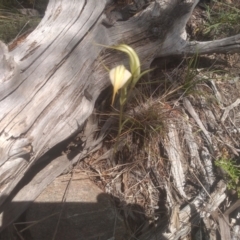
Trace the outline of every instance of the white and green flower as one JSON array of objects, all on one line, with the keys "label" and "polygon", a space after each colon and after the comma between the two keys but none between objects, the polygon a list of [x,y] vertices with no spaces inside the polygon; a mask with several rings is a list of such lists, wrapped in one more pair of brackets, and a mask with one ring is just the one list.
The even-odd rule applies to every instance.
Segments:
[{"label": "white and green flower", "polygon": [[113,90],[112,105],[113,105],[115,98],[116,94],[120,88],[121,89],[128,81],[132,76],[132,74],[126,69],[124,65],[120,65],[110,70],[109,75],[111,82],[113,86]]}]

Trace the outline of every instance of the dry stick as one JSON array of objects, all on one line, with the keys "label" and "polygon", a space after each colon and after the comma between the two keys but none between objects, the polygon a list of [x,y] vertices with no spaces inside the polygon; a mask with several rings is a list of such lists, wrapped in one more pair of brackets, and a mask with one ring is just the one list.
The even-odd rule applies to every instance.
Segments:
[{"label": "dry stick", "polygon": [[229,215],[230,214],[235,210],[240,207],[240,199],[238,199],[235,203],[228,208],[224,213],[224,215],[228,217]]},{"label": "dry stick", "polygon": [[[207,195],[208,195],[211,200],[213,200],[211,196],[201,182],[198,178],[193,171],[191,171],[193,175],[194,175],[196,179],[202,187]],[[222,211],[218,208],[219,212],[223,215],[224,215]]]},{"label": "dry stick", "polygon": [[[193,175],[194,175],[196,179],[202,187],[207,195],[208,195],[211,200],[213,200],[211,196],[201,182],[198,178],[193,171],[191,171]],[[219,208],[218,206],[218,210],[223,217],[226,222],[228,223],[228,221],[226,219],[226,214],[222,212]]]},{"label": "dry stick", "polygon": [[26,23],[25,24],[17,35],[12,42],[16,40],[22,32],[26,26],[27,26],[30,21],[26,21],[28,22]]},{"label": "dry stick", "polygon": [[[131,187],[127,189],[127,192],[133,188],[134,187],[138,185],[145,180],[145,178],[149,175],[149,171],[143,178],[143,179],[139,181],[135,184],[131,186]],[[127,195],[127,197],[128,197],[128,196]]]},{"label": "dry stick", "polygon": [[208,195],[211,200],[212,200],[211,196],[207,190],[198,178],[193,171],[192,169],[191,172],[194,176],[198,182],[202,187],[207,195]]},{"label": "dry stick", "polygon": [[21,240],[25,240],[24,239],[21,235],[19,231],[17,229],[14,223],[13,225],[15,230],[18,236]]},{"label": "dry stick", "polygon": [[[226,142],[222,136],[220,134],[218,141],[223,143],[224,144],[230,149],[231,149],[232,152],[237,156],[239,156],[240,149],[238,149],[233,146],[232,146]],[[235,144],[238,145],[232,137],[228,132],[225,126],[223,125],[225,124],[221,124],[225,127],[224,128],[228,135]]]},{"label": "dry stick", "polygon": [[236,101],[227,107],[226,107],[224,112],[221,118],[221,122],[223,123],[229,114],[229,111],[236,107],[240,104],[240,99],[239,97]]},{"label": "dry stick", "polygon": [[[239,98],[233,103],[227,107],[224,108],[222,105],[223,101],[221,95],[217,89],[217,88],[213,80],[210,80],[211,85],[219,104],[220,104],[220,108],[223,110],[225,110],[221,118],[221,123],[225,130],[228,135],[235,144],[235,145],[239,145],[238,144],[231,135],[224,124],[225,119],[226,119],[229,114],[229,111],[236,107],[240,104],[240,100]],[[239,150],[223,141],[223,140],[220,135],[220,139],[221,138],[223,143],[230,148],[235,155],[239,156],[238,151],[239,153]],[[229,118],[230,121],[237,130],[239,132],[238,128],[235,125],[232,121],[230,117]]]},{"label": "dry stick", "polygon": [[216,86],[215,82],[213,80],[209,80],[210,83],[212,87],[211,87],[213,91],[218,102],[220,108],[223,109],[224,109],[223,104],[223,100],[221,95]]},{"label": "dry stick", "polygon": [[67,217],[63,219],[68,219],[78,217],[80,216],[92,214],[93,216],[95,213],[99,213],[107,211],[106,210],[106,208],[104,208],[104,209],[96,211],[90,211],[83,213],[79,214],[75,214]]},{"label": "dry stick", "polygon": [[206,137],[209,143],[212,145],[212,142],[211,137],[209,133],[204,126],[198,115],[192,106],[191,102],[186,98],[184,98],[183,103],[184,107],[188,110],[189,113],[193,118],[195,120],[199,127],[202,131]]},{"label": "dry stick", "polygon": [[72,183],[73,171],[71,174],[71,178],[70,178],[66,188],[64,194],[62,201],[63,205],[62,203],[62,206],[59,216],[57,224],[55,230],[54,235],[52,239],[52,240],[56,240],[55,239],[59,225],[61,216],[62,216],[63,210],[66,200],[70,187],[71,181]]},{"label": "dry stick", "polygon": [[[49,218],[58,214],[60,213],[58,212],[53,214],[52,214],[46,217],[41,219],[42,220],[36,221],[35,221],[30,225],[20,231],[21,232],[23,232],[37,224],[38,224],[43,221]],[[24,222],[24,224],[28,224],[30,222]],[[17,225],[22,223],[16,223],[13,225]]]},{"label": "dry stick", "polygon": [[238,133],[240,134],[240,130],[238,128],[232,120],[230,117],[229,120],[232,124]]},{"label": "dry stick", "polygon": [[114,209],[115,210],[115,214],[114,225],[113,233],[113,237],[115,237],[116,229],[117,220],[117,216],[116,205]]}]

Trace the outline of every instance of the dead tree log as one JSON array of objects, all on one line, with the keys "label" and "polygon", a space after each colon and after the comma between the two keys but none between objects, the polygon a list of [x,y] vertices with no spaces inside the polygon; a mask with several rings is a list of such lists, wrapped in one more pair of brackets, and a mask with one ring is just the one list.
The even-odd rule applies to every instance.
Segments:
[{"label": "dead tree log", "polygon": [[[120,62],[127,61],[124,55],[114,53],[96,44],[113,45],[124,43],[133,47],[139,55],[144,69],[148,68],[153,60],[158,57],[174,55],[185,55],[197,53],[227,52],[239,50],[240,35],[230,38],[206,43],[188,42],[185,29],[186,24],[198,0],[185,1],[175,0],[138,1],[144,3],[140,6],[135,4],[137,10],[134,15],[129,13],[129,8],[109,10],[109,5],[112,1],[103,0],[69,1],[56,1],[50,0],[44,17],[38,27],[23,41],[10,50],[4,44],[0,43],[1,58],[0,67],[0,164],[0,182],[1,190],[0,207],[1,211],[0,220],[1,230],[5,227],[26,209],[27,205],[39,195],[43,189],[69,166],[93,150],[99,143],[104,134],[104,130],[97,141],[92,139],[93,131],[89,130],[89,125],[86,132],[86,122],[93,111],[95,102],[100,94],[109,84],[107,73],[102,66],[101,62],[110,67]],[[85,135],[82,140],[82,151],[72,158],[54,155],[55,146],[67,139],[84,131]],[[16,209],[12,207],[12,203],[18,201],[27,203]],[[46,159],[53,160],[46,163]]]}]

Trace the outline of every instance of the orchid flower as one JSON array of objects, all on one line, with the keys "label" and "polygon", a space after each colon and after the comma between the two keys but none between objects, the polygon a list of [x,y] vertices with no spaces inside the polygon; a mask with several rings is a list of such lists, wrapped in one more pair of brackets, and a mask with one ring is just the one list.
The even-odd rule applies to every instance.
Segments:
[{"label": "orchid flower", "polygon": [[120,88],[122,88],[132,76],[132,74],[126,69],[124,65],[120,65],[110,70],[109,75],[111,82],[113,86],[113,90],[112,105],[113,105],[115,98],[116,94]]},{"label": "orchid flower", "polygon": [[124,122],[122,122],[123,116],[123,112],[125,103],[126,103],[139,79],[145,74],[150,71],[152,71],[152,69],[141,72],[141,66],[139,58],[137,54],[134,50],[134,49],[129,46],[125,44],[121,44],[119,45],[110,47],[102,45],[100,46],[102,46],[113,49],[123,52],[127,54],[129,58],[129,61],[130,71],[127,70],[124,65],[119,65],[110,70],[109,73],[110,80],[113,86],[113,88],[112,105],[113,105],[115,98],[116,95],[119,89],[121,89],[120,93],[120,97],[119,101],[120,105],[119,116],[119,122],[118,137],[119,137],[122,131],[123,125],[124,127]]}]

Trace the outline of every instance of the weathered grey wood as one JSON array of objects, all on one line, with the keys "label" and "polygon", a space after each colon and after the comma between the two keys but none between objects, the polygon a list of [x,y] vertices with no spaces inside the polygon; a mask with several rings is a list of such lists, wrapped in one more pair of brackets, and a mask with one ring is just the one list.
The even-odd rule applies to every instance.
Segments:
[{"label": "weathered grey wood", "polygon": [[[81,131],[84,123],[92,113],[95,102],[101,91],[109,85],[107,74],[100,61],[110,67],[127,59],[124,55],[108,52],[99,59],[101,51],[105,48],[96,44],[113,45],[111,44],[125,43],[131,45],[137,52],[141,60],[143,69],[148,68],[155,57],[184,54],[191,54],[202,46],[187,42],[186,37],[185,26],[198,0],[193,0],[180,4],[182,1],[160,0],[153,2],[142,12],[125,21],[116,22],[113,26],[107,27],[101,23],[106,18],[104,10],[108,1],[104,0],[58,1],[50,0],[44,17],[38,27],[10,53],[4,44],[0,43],[1,60],[0,65],[0,174],[0,206],[10,206],[6,198],[14,189],[27,172],[51,149],[59,143],[73,135]],[[17,200],[19,195],[24,196],[30,201],[35,199],[39,192],[32,192],[28,190],[36,185],[30,182],[28,188],[22,188],[11,201]],[[58,175],[60,171],[54,168],[54,161],[44,174],[54,176]],[[38,186],[41,190],[52,181],[54,177],[49,177]],[[216,43],[203,43],[209,46],[208,51],[215,49]],[[59,162],[61,171],[68,165],[65,161]],[[233,43],[237,47],[239,35],[236,35]],[[8,223],[14,220],[14,216],[10,215]],[[24,208],[18,210],[19,215]],[[3,221],[3,211],[0,217]],[[216,42],[219,47],[220,42]]]},{"label": "weathered grey wood", "polygon": [[222,39],[216,40],[209,42],[197,42],[199,41],[193,42],[188,42],[188,44],[182,49],[182,53],[187,54],[185,55],[203,54],[222,53],[231,53],[240,52],[240,34],[233,36]]},{"label": "weathered grey wood", "polygon": [[181,148],[180,141],[178,137],[177,128],[177,123],[170,122],[169,125],[169,129],[167,135],[167,137],[164,142],[164,146],[167,152],[169,159],[171,163],[171,172],[177,189],[179,193],[182,197],[187,199],[188,198],[184,190],[184,187],[186,182],[184,170],[183,154]]},{"label": "weathered grey wood", "polygon": [[[44,18],[36,30],[19,46],[11,52],[7,52],[6,47],[1,44],[4,54],[0,72],[7,73],[1,77],[0,128],[0,151],[1,155],[0,162],[1,205],[12,191],[32,165],[51,148],[77,131],[92,112],[95,101],[105,84],[99,83],[91,74],[94,63],[102,48],[93,44],[93,40],[99,43],[108,44],[106,29],[100,24],[102,12],[105,7],[105,1],[98,2],[94,1],[64,2],[50,1]],[[49,176],[58,175],[66,168],[65,162],[59,161],[61,172],[51,166],[47,176],[46,181],[41,183],[37,188],[42,189],[54,179]],[[25,189],[19,194],[29,201],[35,199],[39,192]],[[92,100],[86,99],[82,92],[91,85],[89,91],[92,96]],[[89,32],[96,23],[97,27]],[[21,213],[25,208],[16,210]],[[13,215],[9,215],[9,218],[15,219]],[[3,211],[1,217],[1,223],[3,218]],[[103,34],[98,35],[99,31]]]},{"label": "weathered grey wood", "polygon": [[[57,177],[67,169],[71,169],[73,164],[77,163],[80,160],[85,157],[97,148],[101,147],[101,142],[104,135],[104,131],[101,131],[100,135],[98,139],[94,139],[94,135],[97,129],[97,122],[94,117],[89,117],[87,124],[85,125],[85,129],[84,134],[87,134],[88,137],[84,143],[85,145],[85,149],[79,153],[70,161],[67,155],[62,155],[56,158],[51,161],[51,156],[45,156],[44,159],[40,159],[42,161],[31,168],[31,171],[27,173],[22,184],[16,188],[17,192],[16,194],[12,194],[9,196],[2,196],[4,197],[8,197],[8,200],[3,203],[0,209],[1,210],[0,221],[0,231],[10,224],[11,224],[13,220],[17,218],[41,192]],[[31,181],[27,181],[30,177]]]},{"label": "weathered grey wood", "polygon": [[183,101],[184,106],[188,111],[189,113],[194,119],[197,123],[199,127],[205,135],[207,139],[210,144],[212,143],[211,137],[209,133],[205,128],[196,112],[195,111],[189,100],[186,97]]},{"label": "weathered grey wood", "polygon": [[[10,53],[14,57],[19,73],[14,75],[13,78],[7,81],[5,79],[0,89],[5,91],[1,96],[1,111],[0,115],[1,121],[1,183],[6,182],[8,178],[12,177],[21,165],[26,169],[36,160],[55,145],[73,134],[83,123],[92,112],[95,100],[101,90],[101,83],[97,92],[92,94],[92,101],[87,100],[83,95],[83,91],[93,81],[96,85],[92,85],[90,92],[94,91],[98,87],[97,80],[91,78],[92,66],[101,49],[92,43],[92,38],[97,40],[98,42],[103,43],[101,35],[97,36],[97,30],[87,34],[88,30],[96,23],[96,19],[100,16],[105,6],[103,1],[96,6],[96,1],[88,1],[85,5],[83,0],[76,6],[70,3],[64,4],[50,1],[49,6],[44,19],[34,33],[20,46]],[[12,187],[5,185],[5,193],[9,193],[14,185],[18,182],[18,180],[11,183]],[[69,13],[70,10],[74,18],[66,19],[65,15]],[[61,10],[64,18],[64,22],[60,17]],[[99,27],[103,33],[105,29],[100,25]],[[53,23],[53,27],[47,26]]]},{"label": "weathered grey wood", "polygon": [[[36,171],[36,168],[32,170],[37,174],[32,178],[31,182],[22,187],[18,193],[14,197],[13,201],[7,201],[3,204],[1,209],[5,209],[1,216],[1,224],[0,231],[10,224],[11,224],[13,220],[17,218],[29,205],[33,199],[33,195],[35,199],[44,189],[50,183],[66,169],[83,157],[87,155],[80,153],[70,162],[65,155],[59,157],[55,159],[45,166],[42,170]],[[53,167],[55,171],[50,171]],[[36,166],[40,168],[42,166]]]},{"label": "weathered grey wood", "polygon": [[201,217],[209,217],[211,213],[215,211],[218,207],[221,202],[226,198],[225,189],[226,191],[226,185],[223,181],[219,181],[217,187],[214,192],[210,195],[208,200],[208,196],[205,191],[206,190],[202,190],[189,204],[179,211],[179,227],[174,229],[170,232],[165,231],[165,232],[161,229],[156,229],[156,231],[147,232],[141,236],[140,240],[149,239],[147,240],[162,239],[177,240],[186,236],[191,230],[192,224],[197,226],[200,220],[200,216],[197,212],[204,203],[205,207],[201,209]]}]

